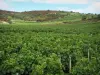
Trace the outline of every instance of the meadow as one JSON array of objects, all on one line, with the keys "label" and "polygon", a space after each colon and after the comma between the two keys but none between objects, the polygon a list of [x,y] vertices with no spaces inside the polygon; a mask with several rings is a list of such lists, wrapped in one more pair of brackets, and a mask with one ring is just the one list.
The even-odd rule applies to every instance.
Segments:
[{"label": "meadow", "polygon": [[82,21],[84,22],[67,23],[57,22],[25,22],[27,23],[22,22],[10,24],[0,24],[0,75],[100,75],[100,22],[86,22]]}]

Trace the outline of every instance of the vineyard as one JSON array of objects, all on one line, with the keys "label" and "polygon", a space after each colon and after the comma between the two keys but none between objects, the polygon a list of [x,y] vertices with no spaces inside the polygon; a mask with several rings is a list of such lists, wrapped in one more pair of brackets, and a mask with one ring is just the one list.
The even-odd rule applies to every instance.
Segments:
[{"label": "vineyard", "polygon": [[79,23],[63,24],[65,23],[60,24],[52,23],[53,24],[41,23],[34,23],[20,24],[22,23],[16,24],[0,24],[0,75],[100,75],[100,22],[93,22],[95,23],[89,22],[91,23]]}]

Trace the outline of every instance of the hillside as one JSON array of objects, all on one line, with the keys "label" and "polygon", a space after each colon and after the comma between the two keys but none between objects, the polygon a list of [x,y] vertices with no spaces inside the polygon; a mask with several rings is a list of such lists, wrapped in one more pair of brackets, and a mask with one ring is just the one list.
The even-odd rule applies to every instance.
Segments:
[{"label": "hillside", "polygon": [[[46,10],[30,11],[18,12],[11,11],[1,10],[0,11],[0,20],[3,21],[7,21],[8,17],[9,16],[10,16],[14,19],[18,19],[32,21],[37,21],[35,20],[41,21],[45,21],[57,19],[62,20],[62,18],[65,19],[67,15],[68,16],[73,14],[76,15],[74,14],[79,14],[81,13],[70,12],[60,11]],[[76,17],[76,16],[75,15],[75,17]]]},{"label": "hillside", "polygon": [[[98,16],[97,14],[93,14],[89,13],[87,14],[76,12],[69,11],[71,12],[65,11],[58,11],[54,10],[56,11],[52,10],[38,10],[30,11],[18,12],[12,11],[0,10],[0,21],[4,21],[8,22],[8,21],[12,20],[16,21],[17,20],[29,21],[42,22],[47,21],[45,22],[50,21],[56,21],[60,22],[58,21],[63,22],[72,22],[79,21],[84,20],[82,21],[87,20],[92,20],[92,18],[94,22],[94,18],[96,21],[98,17],[100,20],[100,15]],[[10,20],[9,19],[10,16]]]},{"label": "hillside", "polygon": [[17,12],[0,10],[0,75],[100,75],[100,15],[94,14],[89,14],[91,13],[85,14],[76,12],[56,11],[49,10],[33,11]]}]

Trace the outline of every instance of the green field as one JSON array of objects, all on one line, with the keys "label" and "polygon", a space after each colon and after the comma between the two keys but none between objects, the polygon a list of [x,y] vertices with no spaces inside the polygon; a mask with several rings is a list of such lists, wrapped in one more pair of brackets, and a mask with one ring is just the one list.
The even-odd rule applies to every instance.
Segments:
[{"label": "green field", "polygon": [[80,22],[66,23],[66,24],[59,22],[33,22],[35,23],[31,22],[23,23],[19,22],[21,23],[9,24],[0,24],[0,75],[100,75],[100,22]]}]

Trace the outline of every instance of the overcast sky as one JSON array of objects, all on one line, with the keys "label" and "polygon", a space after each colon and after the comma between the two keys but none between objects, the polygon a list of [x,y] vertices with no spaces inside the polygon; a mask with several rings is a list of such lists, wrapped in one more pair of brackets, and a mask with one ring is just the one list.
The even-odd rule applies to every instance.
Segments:
[{"label": "overcast sky", "polygon": [[17,11],[24,11],[39,10],[57,10],[72,11],[84,13],[100,13],[100,0],[0,0],[0,9],[6,10]]}]

